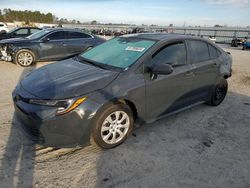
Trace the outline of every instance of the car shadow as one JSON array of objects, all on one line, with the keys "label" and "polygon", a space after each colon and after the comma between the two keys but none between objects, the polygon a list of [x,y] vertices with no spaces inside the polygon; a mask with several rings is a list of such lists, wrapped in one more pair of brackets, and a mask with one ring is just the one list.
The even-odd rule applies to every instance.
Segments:
[{"label": "car shadow", "polygon": [[250,128],[248,123],[250,122],[250,115],[245,113],[250,110],[250,97],[233,92],[229,92],[227,97],[223,103],[217,107],[212,107],[205,105],[199,105],[190,109],[152,123],[144,125],[135,130],[132,136],[124,143],[116,148],[104,151],[99,158],[96,165],[96,169],[97,179],[95,187],[164,187],[247,187],[250,182],[248,178],[250,174],[247,171],[246,161],[242,158],[249,158],[250,151],[246,149],[250,147],[249,143],[245,142],[249,139]]},{"label": "car shadow", "polygon": [[[33,183],[33,179],[35,160],[35,143],[27,138],[21,131],[19,122],[16,119],[15,115],[13,115],[12,121],[10,125],[10,130],[7,143],[6,144],[4,155],[1,163],[0,180],[1,184],[0,187],[6,188],[11,187],[32,187]],[[24,68],[19,78],[19,82],[28,74],[36,68],[35,64],[33,67]]]}]

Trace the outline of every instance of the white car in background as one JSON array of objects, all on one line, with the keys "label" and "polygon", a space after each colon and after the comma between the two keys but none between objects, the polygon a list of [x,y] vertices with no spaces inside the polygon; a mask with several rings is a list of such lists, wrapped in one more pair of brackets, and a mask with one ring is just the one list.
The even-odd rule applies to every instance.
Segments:
[{"label": "white car in background", "polygon": [[6,23],[0,22],[0,32],[6,32],[6,34],[9,30],[8,27]]},{"label": "white car in background", "polygon": [[216,43],[216,37],[211,36],[210,35],[208,39],[212,41],[214,43]]}]

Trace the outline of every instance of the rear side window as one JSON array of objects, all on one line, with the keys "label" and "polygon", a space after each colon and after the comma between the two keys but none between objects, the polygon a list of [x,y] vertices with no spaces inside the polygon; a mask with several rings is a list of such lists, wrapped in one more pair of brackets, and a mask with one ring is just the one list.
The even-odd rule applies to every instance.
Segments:
[{"label": "rear side window", "polygon": [[28,29],[20,29],[16,31],[15,34],[18,35],[23,35],[28,34]]},{"label": "rear side window", "polygon": [[211,59],[215,59],[219,57],[220,53],[216,48],[209,44],[208,44],[210,56]]},{"label": "rear side window", "polygon": [[87,34],[79,32],[68,32],[68,37],[66,38],[72,39],[87,38],[91,38],[91,36]]},{"label": "rear side window", "polygon": [[0,24],[0,27],[4,27],[4,25],[2,24]]},{"label": "rear side window", "polygon": [[210,58],[209,50],[208,48],[208,44],[206,42],[200,41],[196,40],[198,41],[189,41],[189,45],[191,50],[191,57],[194,63],[197,63],[209,60]]},{"label": "rear side window", "polygon": [[180,43],[175,43],[167,46],[165,47],[161,50],[155,54],[153,56],[153,63],[165,63],[170,64],[174,66],[177,66],[186,64],[186,59],[187,55],[186,48],[184,42],[178,42]]},{"label": "rear side window", "polygon": [[48,36],[49,39],[52,40],[58,40],[65,39],[65,32],[63,31],[57,31],[59,32],[55,32],[49,35]]}]

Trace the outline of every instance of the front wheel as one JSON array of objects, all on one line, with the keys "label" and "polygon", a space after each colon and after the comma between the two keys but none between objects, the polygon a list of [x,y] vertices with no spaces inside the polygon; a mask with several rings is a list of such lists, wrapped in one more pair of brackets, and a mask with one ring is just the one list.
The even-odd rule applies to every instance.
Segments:
[{"label": "front wheel", "polygon": [[113,147],[117,146],[125,141],[130,134],[133,128],[134,121],[133,114],[131,110],[128,105],[122,104],[114,104],[116,105],[111,105],[106,108],[101,112],[97,114],[98,116],[95,121],[93,129],[92,134],[93,139],[96,144],[105,149],[113,148]]},{"label": "front wheel", "polygon": [[217,106],[221,104],[226,96],[228,89],[228,84],[226,79],[224,77],[214,88],[211,94],[209,101],[207,103],[208,105],[213,106]]},{"label": "front wheel", "polygon": [[14,59],[14,63],[18,64],[24,67],[26,67],[30,66],[34,63],[35,59],[35,57],[34,53],[29,50],[22,50],[18,51],[15,55]]}]

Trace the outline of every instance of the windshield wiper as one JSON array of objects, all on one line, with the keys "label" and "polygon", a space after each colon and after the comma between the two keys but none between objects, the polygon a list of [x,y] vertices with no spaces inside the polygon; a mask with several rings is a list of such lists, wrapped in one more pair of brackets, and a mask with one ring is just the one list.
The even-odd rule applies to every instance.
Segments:
[{"label": "windshield wiper", "polygon": [[76,60],[80,62],[87,62],[87,63],[95,66],[103,69],[107,69],[99,63],[89,59],[85,58],[81,56],[76,56],[77,59]]}]

